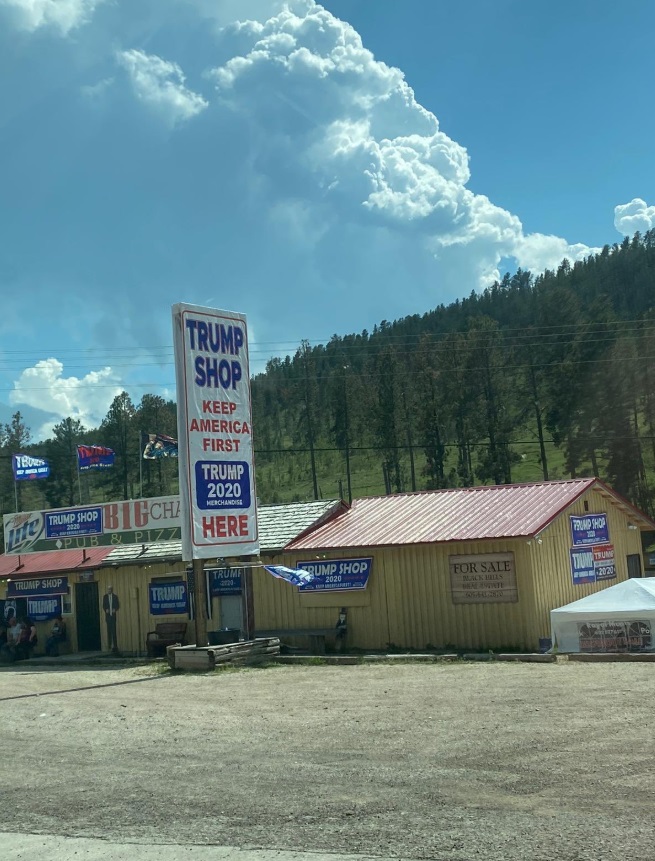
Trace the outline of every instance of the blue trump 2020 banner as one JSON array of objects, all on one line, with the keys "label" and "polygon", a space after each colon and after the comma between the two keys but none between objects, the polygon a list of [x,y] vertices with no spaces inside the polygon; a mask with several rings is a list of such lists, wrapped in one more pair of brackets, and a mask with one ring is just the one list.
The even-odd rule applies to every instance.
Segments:
[{"label": "blue trump 2020 banner", "polygon": [[149,586],[149,595],[150,613],[154,615],[177,614],[185,614],[188,610],[187,583],[183,580],[179,581],[164,583],[151,583]]},{"label": "blue trump 2020 banner", "polygon": [[27,601],[27,614],[29,618],[36,622],[46,621],[60,616],[62,612],[62,605],[61,596],[39,596],[41,597],[29,598]]},{"label": "blue trump 2020 banner", "polygon": [[300,586],[300,592],[337,591],[343,591],[362,590],[366,588],[372,567],[372,558],[359,558],[324,560],[301,562],[297,562],[297,567],[306,571],[312,575],[311,581]]},{"label": "blue trump 2020 banner", "polygon": [[88,535],[102,535],[103,527],[102,506],[92,506],[83,508],[49,511],[44,512],[46,539],[67,538]]},{"label": "blue trump 2020 banner", "polygon": [[42,479],[49,477],[50,473],[50,469],[49,462],[42,458],[38,458],[22,454],[14,454],[12,457],[12,468],[15,481]]},{"label": "blue trump 2020 banner", "polygon": [[592,513],[579,516],[570,516],[572,543],[574,547],[604,544],[609,543],[609,530],[607,518],[607,513],[590,514]]},{"label": "blue trump 2020 banner", "polygon": [[236,568],[232,569],[209,569],[207,572],[209,579],[209,585],[210,595],[214,597],[240,595],[242,590],[242,569]]}]

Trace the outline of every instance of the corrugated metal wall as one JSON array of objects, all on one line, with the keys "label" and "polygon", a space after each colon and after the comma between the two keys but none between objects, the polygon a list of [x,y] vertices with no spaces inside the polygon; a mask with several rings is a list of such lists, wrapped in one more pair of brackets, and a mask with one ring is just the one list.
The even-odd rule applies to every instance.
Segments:
[{"label": "corrugated metal wall", "polygon": [[[399,548],[359,548],[327,554],[327,559],[373,556],[372,572],[366,592],[325,593],[315,596],[301,595],[298,590],[260,570],[254,571],[255,626],[262,628],[332,627],[336,624],[339,608],[344,605],[348,610],[349,645],[360,648],[383,649],[389,646],[418,649],[432,647],[483,648],[525,647],[529,636],[528,619],[531,614],[530,565],[529,549],[525,541],[460,543],[445,545],[416,545]],[[514,551],[519,597],[518,603],[453,605],[450,592],[449,554],[496,553]],[[282,564],[293,565],[307,557],[287,554],[279,560]]]},{"label": "corrugated metal wall", "polygon": [[[541,534],[541,543],[526,540],[469,542],[440,545],[410,545],[398,548],[355,548],[326,554],[327,559],[373,556],[372,574],[366,591],[314,595],[302,595],[290,585],[256,569],[253,574],[256,627],[263,628],[331,627],[335,625],[340,605],[348,608],[349,644],[358,648],[383,649],[390,645],[402,648],[422,649],[426,647],[469,649],[538,648],[540,638],[550,636],[549,610],[628,578],[626,555],[641,554],[640,531],[627,528],[631,519],[611,501],[594,489],[570,507]],[[449,555],[498,553],[507,551],[514,552],[519,599],[517,603],[453,604],[450,590]],[[573,585],[570,564],[571,537],[569,515],[585,513],[585,500],[591,513],[607,512],[611,542],[615,548],[617,579],[597,584]],[[307,551],[278,557],[277,562],[292,566],[308,558]]]},{"label": "corrugated metal wall", "polygon": [[[626,555],[641,554],[640,531],[627,528],[631,518],[595,489],[575,503],[541,534],[541,544],[524,540],[471,542],[440,545],[410,545],[398,548],[358,548],[325,554],[329,559],[373,556],[373,568],[366,591],[305,594],[258,568],[252,569],[256,628],[276,628],[335,627],[340,606],[348,607],[349,645],[364,649],[406,648],[421,649],[428,647],[468,649],[537,648],[539,638],[550,636],[549,611],[628,577]],[[144,653],[146,633],[154,629],[158,621],[187,621],[189,633],[193,639],[193,624],[183,615],[152,616],[149,612],[148,585],[153,578],[175,576],[186,580],[185,565],[177,563],[96,569],[100,603],[110,582],[122,602],[117,627],[120,651]],[[519,601],[515,603],[477,604],[453,604],[450,593],[449,555],[498,553],[508,551],[514,552]],[[585,500],[590,513],[606,512],[616,559],[617,580],[598,584],[572,585],[569,552],[571,545],[569,514],[585,514]],[[78,573],[69,573],[74,613],[65,617],[72,649],[76,650],[75,591]],[[269,561],[293,566],[312,556],[303,552],[281,555]],[[41,652],[52,622],[38,623]],[[100,609],[100,626],[103,650],[107,650],[105,616]],[[218,599],[212,601],[214,617],[209,629],[219,626]]]},{"label": "corrugated metal wall", "polygon": [[[534,573],[534,610],[531,626],[535,633],[534,644],[538,638],[550,636],[550,610],[572,602],[628,578],[627,554],[642,554],[641,535],[639,529],[629,529],[628,524],[635,522],[610,500],[595,489],[582,497],[541,534],[542,545],[533,542],[530,548]],[[569,515],[607,513],[610,543],[614,545],[617,576],[615,580],[589,584],[573,585],[570,569],[570,559],[571,537]],[[585,512],[585,501],[589,510]]]}]

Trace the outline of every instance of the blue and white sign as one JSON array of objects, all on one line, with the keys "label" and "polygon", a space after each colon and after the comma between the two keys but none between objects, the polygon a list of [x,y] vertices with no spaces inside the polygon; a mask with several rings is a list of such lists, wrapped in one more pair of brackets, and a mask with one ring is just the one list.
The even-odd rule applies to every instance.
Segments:
[{"label": "blue and white sign", "polygon": [[178,614],[186,614],[188,611],[188,601],[187,584],[184,580],[165,583],[149,583],[149,596],[150,614],[155,615]]},{"label": "blue and white sign", "polygon": [[372,566],[372,558],[353,558],[351,559],[317,560],[297,563],[297,567],[310,573],[313,577],[311,582],[299,586],[300,592],[349,591],[366,589]]},{"label": "blue and white sign", "polygon": [[7,598],[20,597],[27,597],[63,595],[68,593],[68,577],[64,576],[54,576],[52,577],[39,578],[20,580],[9,580],[7,584]]},{"label": "blue and white sign", "polygon": [[45,519],[46,539],[61,538],[89,535],[101,535],[103,531],[103,510],[101,506],[58,510],[44,512]]},{"label": "blue and white sign", "polygon": [[596,575],[594,563],[594,556],[592,548],[570,549],[571,569],[573,584],[578,585],[596,582]]},{"label": "blue and white sign", "polygon": [[572,576],[574,585],[616,579],[615,549],[610,543],[589,547],[570,550]]},{"label": "blue and white sign", "polygon": [[607,514],[602,513],[596,514],[587,514],[580,516],[570,516],[572,543],[574,547],[601,544],[605,544],[609,542],[609,528],[607,518]]},{"label": "blue and white sign", "polygon": [[41,597],[29,598],[27,601],[27,616],[36,622],[46,621],[60,616],[62,612],[62,603],[60,595],[51,597],[39,596]]},{"label": "blue and white sign", "polygon": [[242,569],[236,568],[231,569],[209,569],[207,572],[209,579],[209,587],[210,595],[215,597],[240,595],[242,591]]},{"label": "blue and white sign", "polygon": [[175,304],[172,309],[178,410],[178,447],[180,483],[182,554],[185,560],[259,554],[251,424],[251,399],[246,317],[242,314],[184,304]]},{"label": "blue and white sign", "polygon": [[205,510],[218,509],[249,509],[251,504],[250,485],[250,468],[248,463],[239,461],[234,462],[224,461],[197,461],[195,465],[196,477],[197,498],[199,507]]},{"label": "blue and white sign", "polygon": [[38,458],[22,454],[14,454],[12,457],[12,465],[14,480],[19,481],[26,480],[43,479],[49,477],[50,473],[50,469],[49,462],[42,458]]}]

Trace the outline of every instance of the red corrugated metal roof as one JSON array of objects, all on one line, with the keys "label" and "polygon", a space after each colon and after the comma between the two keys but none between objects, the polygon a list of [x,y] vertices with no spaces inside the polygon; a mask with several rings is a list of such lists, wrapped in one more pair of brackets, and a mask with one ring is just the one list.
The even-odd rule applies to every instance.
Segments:
[{"label": "red corrugated metal roof", "polygon": [[0,577],[9,577],[16,579],[36,574],[80,570],[96,567],[107,557],[113,548],[109,546],[83,549],[28,553],[19,555],[0,555]]},{"label": "red corrugated metal roof", "polygon": [[288,544],[285,550],[311,550],[480,540],[535,536],[581,495],[594,486],[640,520],[646,529],[655,526],[645,515],[596,478],[511,485],[477,487],[363,498],[354,501],[350,509]]}]

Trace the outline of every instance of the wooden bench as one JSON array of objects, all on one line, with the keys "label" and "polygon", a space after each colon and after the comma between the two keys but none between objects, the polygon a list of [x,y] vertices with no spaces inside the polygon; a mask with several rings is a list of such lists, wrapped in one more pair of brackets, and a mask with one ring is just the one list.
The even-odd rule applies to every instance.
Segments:
[{"label": "wooden bench", "polygon": [[309,638],[310,648],[311,653],[320,655],[325,654],[326,649],[325,645],[327,637],[337,637],[337,628],[299,628],[295,629],[257,629],[254,637],[263,638],[277,637],[283,639],[301,637],[305,637]]},{"label": "wooden bench", "polygon": [[165,656],[167,647],[175,644],[186,645],[186,640],[187,622],[163,622],[156,625],[155,631],[148,632],[146,639],[146,650],[149,658]]}]

